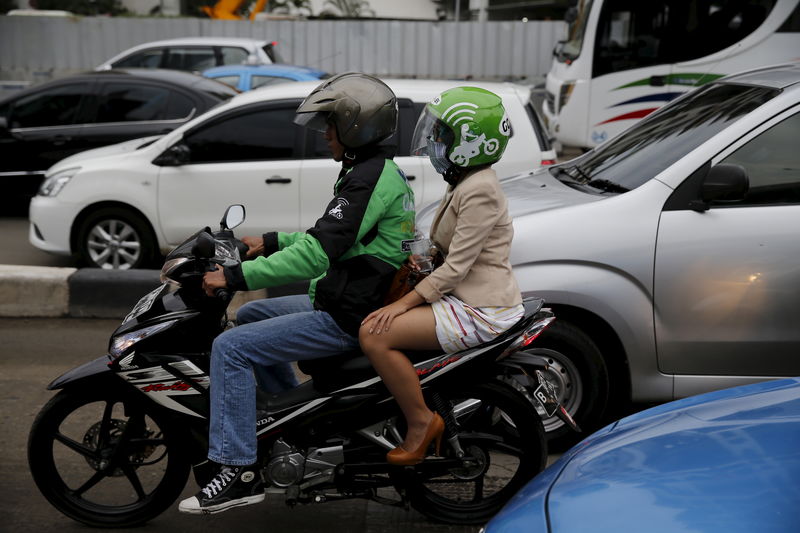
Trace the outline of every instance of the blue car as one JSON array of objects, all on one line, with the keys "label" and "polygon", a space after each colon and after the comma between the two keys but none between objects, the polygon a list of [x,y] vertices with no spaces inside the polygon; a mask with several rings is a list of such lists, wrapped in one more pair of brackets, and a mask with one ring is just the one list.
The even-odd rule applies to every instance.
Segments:
[{"label": "blue car", "polygon": [[221,66],[208,69],[203,72],[203,76],[223,82],[241,91],[246,91],[263,86],[287,82],[317,80],[329,77],[329,73],[308,67],[283,64],[275,64],[253,65],[242,64]]},{"label": "blue car", "polygon": [[483,529],[484,533],[535,532],[562,533],[590,532],[595,533],[645,532],[754,533],[800,531],[800,378],[790,378],[727,389],[668,403],[622,419],[595,433],[569,450],[557,461],[531,481]]}]

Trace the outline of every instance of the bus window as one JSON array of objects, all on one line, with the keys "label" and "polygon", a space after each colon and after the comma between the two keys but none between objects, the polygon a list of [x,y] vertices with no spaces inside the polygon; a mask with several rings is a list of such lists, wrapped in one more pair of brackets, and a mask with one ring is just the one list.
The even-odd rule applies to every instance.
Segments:
[{"label": "bus window", "polygon": [[774,7],[777,0],[669,0],[662,2],[642,2],[638,0],[608,0],[603,4],[596,35],[595,50],[596,54],[592,76],[596,77],[609,73],[655,65],[681,62],[706,56],[735,44],[754,31],[762,24]]}]

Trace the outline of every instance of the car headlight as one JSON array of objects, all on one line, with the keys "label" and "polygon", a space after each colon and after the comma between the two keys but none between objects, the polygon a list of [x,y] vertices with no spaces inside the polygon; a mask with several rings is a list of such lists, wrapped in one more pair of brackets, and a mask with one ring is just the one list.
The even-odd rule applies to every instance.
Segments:
[{"label": "car headlight", "polygon": [[40,187],[37,194],[40,196],[55,197],[80,169],[80,167],[76,167],[60,171],[46,178]]},{"label": "car headlight", "polygon": [[115,359],[121,356],[135,344],[144,339],[168,328],[178,321],[177,319],[166,322],[157,324],[117,336],[113,338],[110,343],[109,350],[110,355]]}]

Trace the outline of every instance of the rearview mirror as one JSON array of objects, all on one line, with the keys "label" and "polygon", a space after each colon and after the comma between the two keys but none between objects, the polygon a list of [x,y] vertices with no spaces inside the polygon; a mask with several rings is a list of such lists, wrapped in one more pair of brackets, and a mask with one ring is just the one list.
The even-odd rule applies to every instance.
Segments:
[{"label": "rearview mirror", "polygon": [[191,158],[191,148],[183,142],[179,142],[169,148],[153,160],[152,163],[158,166],[180,166],[189,162]]},{"label": "rearview mirror", "polygon": [[235,204],[228,207],[220,224],[222,229],[233,229],[242,223],[245,219],[245,209],[243,205],[239,204]]}]

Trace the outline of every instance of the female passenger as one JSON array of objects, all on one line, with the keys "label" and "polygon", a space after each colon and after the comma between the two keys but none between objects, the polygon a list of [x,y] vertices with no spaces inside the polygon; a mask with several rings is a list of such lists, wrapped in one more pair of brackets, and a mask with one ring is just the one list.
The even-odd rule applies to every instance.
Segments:
[{"label": "female passenger", "polygon": [[373,312],[362,322],[359,338],[363,350],[398,403],[406,419],[408,429],[403,443],[387,454],[387,462],[399,465],[412,465],[423,461],[431,441],[436,441],[436,453],[445,427],[442,418],[427,407],[416,372],[402,351],[440,349],[450,353],[485,342],[509,328],[522,317],[521,294],[510,265],[509,255],[513,232],[506,199],[491,165],[500,159],[512,133],[501,99],[493,93],[476,87],[458,87],[444,92],[425,107],[416,127],[412,142],[412,155],[427,155],[435,168],[449,185],[434,217],[431,229],[431,240],[444,256],[444,263],[402,298]]}]

